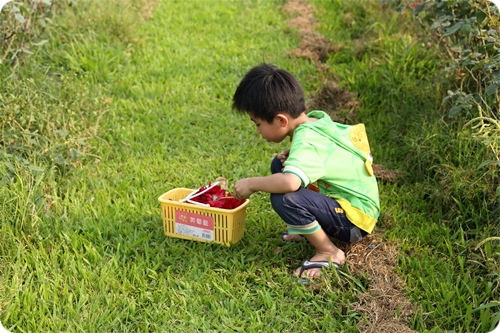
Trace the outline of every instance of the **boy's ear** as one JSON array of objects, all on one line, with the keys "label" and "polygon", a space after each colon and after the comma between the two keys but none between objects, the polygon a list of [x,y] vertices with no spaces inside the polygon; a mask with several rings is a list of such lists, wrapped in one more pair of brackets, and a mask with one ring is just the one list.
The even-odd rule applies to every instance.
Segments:
[{"label": "boy's ear", "polygon": [[289,121],[288,117],[285,114],[279,113],[276,116],[276,118],[279,120],[281,127],[285,127],[287,126]]}]

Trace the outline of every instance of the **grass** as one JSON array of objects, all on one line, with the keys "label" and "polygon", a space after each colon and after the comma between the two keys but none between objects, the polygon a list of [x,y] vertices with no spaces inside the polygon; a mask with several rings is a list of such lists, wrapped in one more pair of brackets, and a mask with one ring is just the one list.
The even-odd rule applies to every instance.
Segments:
[{"label": "grass", "polygon": [[[248,119],[230,111],[231,96],[239,80],[249,68],[262,61],[271,62],[296,74],[310,95],[319,89],[327,74],[317,72],[312,62],[287,55],[298,43],[298,35],[287,26],[286,17],[279,9],[281,1],[228,2],[206,1],[161,1],[148,21],[140,3],[99,2],[97,7],[83,1],[54,17],[55,28],[47,32],[50,41],[12,75],[5,66],[0,69],[5,84],[0,89],[0,102],[4,110],[1,120],[0,206],[0,321],[12,332],[51,331],[160,332],[299,332],[304,331],[355,332],[362,315],[351,309],[358,293],[366,292],[368,280],[349,271],[332,275],[317,288],[305,288],[290,281],[291,273],[313,250],[305,244],[285,246],[275,255],[283,225],[269,206],[267,194],[254,194],[248,210],[244,240],[230,248],[164,237],[157,197],[175,186],[195,188],[224,175],[232,183],[242,177],[267,174],[272,155],[287,146],[263,143]],[[359,117],[366,125],[377,162],[405,172],[404,182],[380,185],[384,217],[379,225],[387,239],[402,244],[398,271],[406,279],[408,293],[419,309],[410,325],[419,332],[485,332],[492,329],[498,310],[498,242],[488,241],[476,249],[478,242],[496,234],[481,198],[485,185],[469,171],[479,158],[474,157],[481,147],[466,140],[458,125],[444,122],[439,112],[440,94],[447,81],[437,75],[442,62],[437,50],[419,45],[404,16],[354,4],[345,7],[340,1],[314,2],[322,34],[347,47],[329,57],[328,65],[343,84],[360,95]],[[464,201],[463,191],[474,189]]]}]

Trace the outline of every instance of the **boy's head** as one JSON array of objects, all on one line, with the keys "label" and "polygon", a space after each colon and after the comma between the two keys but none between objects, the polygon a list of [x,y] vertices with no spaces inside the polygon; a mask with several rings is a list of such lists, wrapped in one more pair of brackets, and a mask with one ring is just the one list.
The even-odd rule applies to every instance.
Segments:
[{"label": "boy's head", "polygon": [[263,63],[251,69],[242,80],[237,88],[233,98],[233,108],[239,111],[248,113],[252,116],[266,121],[271,123],[278,113],[288,113],[292,118],[296,118],[305,111],[304,93],[297,79],[290,73],[273,65]]}]

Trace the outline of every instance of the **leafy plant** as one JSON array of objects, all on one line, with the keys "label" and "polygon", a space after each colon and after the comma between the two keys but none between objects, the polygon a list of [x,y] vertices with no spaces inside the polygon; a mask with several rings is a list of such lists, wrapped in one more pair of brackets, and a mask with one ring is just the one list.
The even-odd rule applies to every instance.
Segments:
[{"label": "leafy plant", "polygon": [[[443,105],[449,107],[448,115],[453,118],[464,114],[469,120],[465,126],[470,127],[474,130],[472,137],[489,147],[492,154],[480,167],[488,166],[497,171],[500,165],[500,141],[499,128],[500,97],[498,91],[500,84],[500,11],[491,1],[457,0],[439,0],[437,1],[427,1],[417,6],[415,12],[441,42],[452,58],[452,64],[445,69],[457,79],[457,89],[448,91],[448,95],[443,98]],[[500,197],[500,185],[496,190],[496,195]],[[493,177],[492,182],[498,184],[498,177]]]},{"label": "leafy plant", "polygon": [[33,54],[34,48],[39,47],[47,43],[48,39],[40,39],[46,27],[52,23],[51,17],[54,7],[51,0],[32,0],[30,1],[25,0],[21,1],[13,1],[7,2],[0,12],[0,25],[1,29],[0,38],[0,64],[4,63],[8,64],[15,69],[25,56]]}]

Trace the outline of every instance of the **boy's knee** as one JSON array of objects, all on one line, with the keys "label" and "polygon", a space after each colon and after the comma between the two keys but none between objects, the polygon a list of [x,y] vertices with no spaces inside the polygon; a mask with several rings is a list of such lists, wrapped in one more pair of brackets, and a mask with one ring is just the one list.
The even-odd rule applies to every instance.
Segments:
[{"label": "boy's knee", "polygon": [[283,206],[283,201],[282,199],[284,195],[282,194],[275,194],[271,193],[270,196],[271,205],[275,211],[279,211]]},{"label": "boy's knee", "polygon": [[289,193],[279,194],[271,194],[271,203],[273,208],[277,211],[280,209],[288,209],[300,206],[299,203],[300,199],[300,195],[296,192],[287,192]]},{"label": "boy's knee", "polygon": [[275,156],[271,163],[271,173],[273,174],[277,173],[281,173],[282,171],[283,166],[280,160],[276,157]]}]

